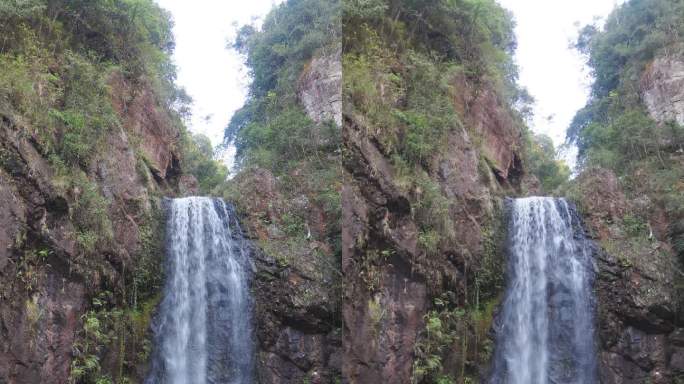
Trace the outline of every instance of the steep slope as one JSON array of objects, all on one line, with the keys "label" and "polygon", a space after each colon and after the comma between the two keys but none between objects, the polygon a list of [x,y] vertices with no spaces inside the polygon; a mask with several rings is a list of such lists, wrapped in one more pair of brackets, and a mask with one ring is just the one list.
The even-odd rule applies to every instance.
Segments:
[{"label": "steep slope", "polygon": [[210,163],[184,129],[180,115],[185,101],[172,82],[174,75],[168,56],[173,46],[168,15],[151,1],[74,1],[4,1],[0,8],[0,213],[0,381],[10,383],[38,383],[141,382],[151,345],[148,339],[149,321],[157,301],[162,276],[161,265],[163,232],[160,197],[197,191],[197,180],[182,170]]},{"label": "steep slope", "polygon": [[238,174],[226,186],[225,197],[235,203],[243,216],[245,229],[256,245],[254,290],[256,307],[257,369],[258,383],[340,383],[341,347],[342,343],[340,309],[340,163],[341,79],[339,1],[290,0],[273,9],[259,30],[249,25],[241,29],[234,46],[244,56],[252,78],[247,102],[234,116],[226,131],[226,139],[237,147]]},{"label": "steep slope", "polygon": [[[514,106],[524,107],[529,97],[515,85],[516,72],[510,56],[515,46],[510,15],[493,1],[434,1],[419,3],[408,1],[346,1],[344,10],[343,71],[343,164],[344,170],[342,231],[344,288],[343,309],[345,339],[343,373],[350,383],[392,382],[441,383],[483,381],[492,350],[490,331],[503,286],[503,196],[539,191],[539,180],[524,171],[525,164],[532,162],[526,149],[536,142],[526,130],[523,118]],[[536,162],[554,162],[542,148],[538,147]]]},{"label": "steep slope", "polygon": [[684,31],[684,7],[681,2],[665,0],[632,0],[617,8],[609,17],[603,30],[590,25],[584,28],[577,45],[587,58],[595,78],[589,103],[578,112],[568,133],[569,140],[578,144],[582,171],[572,192],[583,208],[589,228],[601,246],[597,254],[599,274],[597,290],[599,300],[600,372],[603,383],[677,383],[684,379],[684,353],[682,313],[682,275],[684,200],[684,135],[681,96]]}]

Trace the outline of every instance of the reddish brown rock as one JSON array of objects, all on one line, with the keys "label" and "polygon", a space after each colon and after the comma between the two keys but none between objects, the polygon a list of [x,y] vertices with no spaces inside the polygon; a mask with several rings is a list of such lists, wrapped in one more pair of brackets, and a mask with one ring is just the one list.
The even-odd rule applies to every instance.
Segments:
[{"label": "reddish brown rock", "polygon": [[[412,191],[401,188],[397,172],[372,130],[365,126],[364,119],[344,110],[343,134],[345,180],[342,201],[343,220],[342,229],[343,254],[342,265],[345,282],[343,309],[345,342],[344,347],[343,375],[351,383],[386,382],[411,383],[416,345],[425,327],[424,316],[432,306],[432,298],[448,291],[452,293],[455,305],[462,304],[469,284],[468,274],[474,273],[484,258],[486,238],[492,222],[503,220],[495,214],[501,206],[503,190],[513,194],[519,185],[522,172],[519,153],[521,132],[509,112],[486,85],[479,93],[469,89],[464,77],[455,82],[459,84],[455,104],[464,119],[465,128],[453,127],[447,138],[447,150],[434,155],[425,171],[449,203],[448,216],[454,239],[430,255],[418,245],[419,226],[414,207],[424,192],[419,184]],[[471,351],[461,351],[459,345],[448,349],[450,370]],[[482,133],[482,143],[475,143],[470,132]]]},{"label": "reddish brown rock", "polygon": [[[313,383],[328,384],[340,379],[340,358],[342,341],[339,329],[339,271],[329,243],[317,239],[327,223],[321,208],[307,194],[307,187],[301,183],[293,195],[287,195],[279,181],[266,169],[252,168],[241,171],[233,180],[238,195],[235,199],[240,211],[244,213],[243,224],[254,245],[253,256],[255,271],[254,285],[255,317],[257,342],[257,368],[259,383],[298,383],[306,381]],[[287,233],[283,219],[289,216],[303,217],[306,223],[299,234]],[[299,173],[296,169],[290,176],[296,179]]]},{"label": "reddish brown rock", "polygon": [[605,384],[672,383],[680,363],[677,344],[681,338],[682,329],[676,318],[677,293],[675,287],[676,260],[668,245],[645,231],[639,235],[626,233],[623,220],[627,216],[641,215],[648,221],[661,219],[657,209],[646,209],[653,204],[641,197],[629,200],[624,194],[614,174],[610,170],[596,168],[584,172],[578,178],[585,221],[597,244],[595,255],[598,271],[596,286],[598,308],[599,368],[601,382]]},{"label": "reddish brown rock", "polygon": [[[0,383],[68,383],[77,343],[83,336],[83,315],[88,310],[95,294],[124,286],[124,278],[136,267],[143,242],[150,246],[150,232],[144,240],[140,226],[147,225],[157,194],[172,193],[178,171],[174,143],[179,133],[159,109],[150,90],[128,85],[122,75],[114,75],[111,84],[115,107],[124,122],[123,128],[108,131],[103,140],[101,150],[92,157],[89,169],[84,169],[84,179],[71,184],[64,181],[45,156],[39,140],[31,134],[32,128],[22,126],[0,113]],[[101,195],[106,208],[104,221],[111,224],[111,239],[98,241],[96,252],[86,252],[77,242],[77,229],[74,223],[75,208],[83,197],[85,183],[92,183]],[[120,371],[118,354],[120,350],[104,348],[99,356],[102,372],[117,378]],[[136,354],[135,338],[130,338],[123,344],[126,353]],[[135,372],[127,369],[127,374],[142,376],[142,370]],[[137,143],[141,143],[140,152],[136,152]]]},{"label": "reddish brown rock", "polygon": [[180,176],[178,182],[179,196],[194,196],[199,194],[200,192],[199,184],[196,178],[192,175],[185,174]]},{"label": "reddish brown rock", "polygon": [[455,106],[459,115],[464,117],[464,123],[471,132],[476,132],[483,137],[481,152],[489,160],[497,176],[502,180],[512,181],[517,185],[517,178],[523,174],[522,166],[519,154],[521,150],[521,140],[522,132],[520,128],[520,124],[516,119],[505,102],[501,100],[501,96],[495,90],[493,85],[477,85],[470,84],[465,74],[459,74],[454,81],[454,88],[458,90],[455,94]]},{"label": "reddish brown rock", "polygon": [[648,65],[642,75],[641,81],[642,99],[651,117],[657,121],[662,123],[670,121],[674,121],[681,125],[684,125],[684,61],[681,57],[673,56],[668,57],[657,57]]},{"label": "reddish brown rock", "polygon": [[159,107],[156,97],[149,87],[145,86],[135,88],[125,80],[121,73],[116,72],[112,76],[110,83],[115,110],[119,113],[123,122],[124,129],[139,141],[140,148],[143,152],[147,162],[155,176],[161,180],[175,176],[179,173],[178,155],[175,148],[179,134],[167,114]]}]

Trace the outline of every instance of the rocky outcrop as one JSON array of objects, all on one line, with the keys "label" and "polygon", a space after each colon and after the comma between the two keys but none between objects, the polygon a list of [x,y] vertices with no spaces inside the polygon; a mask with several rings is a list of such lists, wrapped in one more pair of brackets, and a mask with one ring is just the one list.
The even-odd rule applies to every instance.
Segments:
[{"label": "rocky outcrop", "polygon": [[474,86],[469,84],[465,74],[459,74],[454,81],[454,88],[459,90],[455,96],[455,106],[460,115],[465,117],[465,125],[482,136],[482,145],[480,150],[500,181],[506,181],[510,183],[518,184],[523,172],[521,157],[522,145],[518,123],[511,113],[508,106],[504,103],[496,92],[494,85]]},{"label": "rocky outcrop", "polygon": [[672,383],[681,378],[684,368],[682,358],[684,352],[681,336],[684,331],[683,325],[677,315],[678,305],[676,285],[678,270],[675,258],[668,244],[648,229],[652,220],[657,218],[653,213],[658,211],[653,207],[647,210],[645,226],[634,222],[635,215],[639,213],[639,201],[626,199],[614,174],[606,169],[593,169],[583,173],[578,179],[581,192],[587,228],[599,246],[595,255],[598,270],[596,291],[598,304],[599,366],[601,382],[606,384],[649,383]]},{"label": "rocky outcrop", "polygon": [[[234,180],[237,189],[242,197],[237,199],[239,210],[244,213],[243,222],[246,231],[255,246],[253,251],[255,268],[254,291],[257,350],[257,371],[259,383],[333,383],[340,379],[340,368],[342,338],[339,325],[339,272],[330,244],[317,239],[327,223],[321,209],[309,199],[304,189],[298,191],[296,198],[285,198],[279,181],[268,170],[256,168],[244,170]],[[288,228],[284,217],[305,217],[305,224],[294,232]]]},{"label": "rocky outcrop", "polygon": [[[353,157],[345,159],[345,167],[356,172],[348,174],[343,191],[343,229],[342,233],[343,253],[342,267],[345,283],[343,302],[344,334],[345,334],[343,372],[350,383],[385,382],[410,382],[414,346],[419,333],[424,326],[423,317],[428,306],[427,283],[424,276],[414,275],[411,270],[410,260],[417,255],[417,226],[411,221],[409,200],[399,190],[392,180],[393,173],[388,161],[371,141],[361,135],[358,128],[350,120],[344,130],[344,140]],[[381,253],[394,247],[394,252]]]},{"label": "rocky outcrop", "polygon": [[[255,266],[254,293],[257,348],[257,381],[262,384],[309,383],[313,384],[340,383],[342,377],[340,372],[342,347],[340,308],[340,288],[342,284],[339,266],[339,257],[336,252],[331,228],[338,228],[337,217],[331,217],[321,203],[320,186],[311,186],[310,173],[315,172],[304,158],[285,175],[276,178],[268,169],[246,167],[231,181],[236,193],[230,197],[243,215],[243,226],[255,246],[253,254]],[[296,85],[298,102],[310,119],[317,123],[310,140],[317,140],[316,130],[329,121],[341,126],[341,98],[342,76],[341,51],[339,47],[321,49],[305,66]],[[338,160],[337,154],[331,153],[326,161],[330,161],[329,167],[333,168]]]},{"label": "rocky outcrop", "polygon": [[[447,293],[455,306],[466,306],[472,277],[487,260],[501,267],[501,259],[492,261],[500,253],[491,249],[498,246],[491,238],[493,223],[501,223],[502,195],[515,192],[519,185],[522,168],[520,161],[521,132],[511,113],[487,85],[478,90],[463,78],[456,78],[453,83],[458,84],[454,102],[466,128],[454,127],[447,136],[447,150],[434,156],[426,172],[448,201],[449,211],[443,215],[452,220],[453,242],[431,254],[418,244],[420,225],[416,218],[413,205],[423,192],[419,187],[414,190],[405,190],[399,183],[399,174],[382,147],[365,124],[364,116],[356,116],[351,108],[344,107],[343,135],[345,180],[343,194],[343,223],[342,227],[344,290],[343,313],[345,333],[343,375],[351,383],[391,382],[396,383],[410,383],[416,357],[415,352],[425,326],[425,315],[433,305],[433,298]],[[448,359],[444,364],[446,373],[461,375],[460,365],[474,377],[480,376],[479,356],[475,342],[464,351],[459,343],[454,343],[444,354]],[[472,140],[472,131],[481,134],[481,141]]]},{"label": "rocky outcrop", "polygon": [[674,121],[681,125],[684,125],[684,58],[680,57],[672,57],[667,56],[656,58],[647,68],[642,76],[641,85],[643,102],[647,108],[649,113],[653,119],[661,123],[670,121]]},{"label": "rocky outcrop", "polygon": [[[0,383],[66,383],[74,366],[73,361],[82,343],[84,314],[90,309],[94,297],[107,290],[114,295],[100,305],[117,307],[129,301],[125,288],[131,284],[141,262],[159,264],[162,256],[150,242],[156,238],[150,231],[158,230],[151,221],[158,203],[156,195],[175,194],[175,176],[180,174],[179,156],[174,144],[180,134],[156,102],[149,88],[132,86],[116,74],[111,81],[112,101],[124,125],[107,133],[88,167],[77,172],[72,181],[66,184],[64,175],[44,156],[45,150],[30,129],[6,115],[1,116],[0,135]],[[132,336],[115,349],[108,346],[96,353],[103,371],[117,378],[123,367],[123,360],[132,365],[144,343]],[[86,219],[106,223],[100,230],[110,233],[97,241],[95,250],[86,250],[78,238],[80,232],[75,223],[79,211],[91,199],[102,199],[102,212],[89,212]],[[126,366],[125,373],[129,376],[139,375],[137,366]]]},{"label": "rocky outcrop", "polygon": [[[0,194],[4,195],[0,202],[0,208],[4,212],[0,225],[2,229],[0,284],[0,380],[10,383],[39,382],[56,383],[67,382],[71,357],[71,349],[84,307],[84,283],[82,279],[65,279],[68,269],[68,258],[74,250],[74,240],[68,240],[71,227],[66,218],[68,200],[44,183],[51,176],[50,169],[28,139],[20,137],[18,129],[9,119],[3,118],[0,128],[0,147],[2,151],[4,169],[0,169]],[[39,255],[38,246],[47,251]]]},{"label": "rocky outcrop", "polygon": [[176,177],[180,174],[179,155],[175,149],[180,133],[166,112],[157,106],[157,100],[149,85],[135,87],[127,82],[122,75],[117,73],[111,77],[110,84],[112,91],[112,99],[114,108],[122,118],[123,127],[129,135],[139,141],[138,148],[143,152],[145,161],[155,177],[160,182]]},{"label": "rocky outcrop", "polygon": [[334,291],[328,286],[322,286],[297,269],[280,265],[273,256],[257,252],[255,257],[257,276],[255,282],[258,350],[258,382],[279,384],[306,382],[322,384],[333,383],[340,378],[339,368],[342,337],[336,324],[339,320],[334,318],[337,310],[334,306],[339,299],[327,296]]},{"label": "rocky outcrop", "polygon": [[307,65],[301,75],[298,84],[298,97],[301,104],[310,118],[318,123],[328,120],[334,121],[338,127],[342,125],[342,75],[341,48],[336,48],[331,53],[327,53],[314,57]]}]

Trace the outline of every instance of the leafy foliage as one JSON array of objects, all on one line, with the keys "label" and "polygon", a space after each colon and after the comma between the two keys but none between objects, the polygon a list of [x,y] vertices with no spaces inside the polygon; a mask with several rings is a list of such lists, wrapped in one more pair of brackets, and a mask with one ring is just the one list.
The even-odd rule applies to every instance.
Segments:
[{"label": "leafy foliage", "polygon": [[[73,347],[74,357],[71,364],[69,380],[69,384],[88,383],[128,383],[131,379],[124,374],[124,367],[128,367],[146,362],[151,349],[150,341],[146,337],[147,329],[150,325],[152,313],[158,302],[158,296],[143,303],[140,307],[123,309],[113,304],[113,294],[108,291],[101,291],[92,301],[91,307],[81,318],[83,326]],[[102,365],[110,355],[117,358],[118,372],[107,372]],[[136,354],[131,352],[140,351]],[[127,347],[134,350],[127,350]]]},{"label": "leafy foliage", "polygon": [[[107,292],[96,296],[82,319],[83,327],[75,342],[71,378],[73,383],[97,383],[128,382],[126,375],[142,362],[150,347],[146,338],[161,276],[160,263],[161,241],[158,217],[142,206],[155,201],[126,201],[136,212],[126,216],[137,223],[140,236],[140,251],[113,264],[110,252],[119,250],[113,242],[111,195],[106,194],[99,182],[100,170],[95,162],[109,137],[122,134],[122,114],[127,113],[128,101],[141,93],[153,95],[150,107],[157,113],[164,114],[179,133],[179,149],[182,165],[197,175],[202,189],[209,190],[225,180],[226,169],[214,161],[205,139],[191,137],[182,124],[187,115],[189,97],[174,84],[176,73],[170,57],[173,45],[171,16],[152,0],[2,0],[0,4],[0,119],[9,121],[22,139],[28,140],[46,160],[48,180],[36,179],[51,185],[39,187],[55,191],[55,215],[62,215],[71,222],[64,227],[77,245],[77,254],[66,259],[70,278],[98,281]],[[35,288],[39,273],[59,256],[51,250],[29,248],[19,262],[18,273],[29,293]],[[149,182],[149,171],[142,158],[137,132],[125,132],[131,148],[141,161],[137,169],[142,181]],[[17,162],[3,150],[0,156],[0,166],[12,174]],[[35,314],[33,301],[29,301],[31,314]],[[91,279],[93,273],[105,278]]]},{"label": "leafy foliage", "polygon": [[684,147],[684,129],[675,122],[656,122],[649,116],[640,99],[641,88],[640,81],[642,74],[656,58],[679,56],[684,52],[684,4],[678,1],[666,0],[631,0],[618,7],[608,18],[604,30],[592,25],[583,28],[575,46],[585,55],[594,77],[591,98],[585,107],[577,113],[568,131],[568,141],[578,144],[581,164],[585,167],[600,166],[613,170],[620,178],[627,192],[633,196],[647,195],[655,203],[665,209],[671,222],[669,238],[682,257],[681,246],[684,236],[679,224],[684,216],[684,202],[681,197],[684,193],[684,159],[681,152]]},{"label": "leafy foliage", "polygon": [[474,83],[491,82],[499,84],[503,96],[515,101],[521,92],[514,84],[517,73],[510,56],[515,44],[511,18],[508,13],[492,1],[457,1],[435,0],[426,2],[400,1],[381,2],[371,1],[345,1],[343,25],[355,25],[344,36],[344,105],[356,116],[364,116],[367,125],[374,127],[374,134],[382,143],[389,158],[395,153],[410,164],[426,164],[432,156],[441,150],[447,131],[461,127],[460,119],[453,106],[453,84],[457,75],[464,75]]},{"label": "leafy foliage", "polygon": [[251,25],[242,26],[232,47],[245,56],[252,80],[250,87],[250,97],[255,98],[265,97],[269,92],[275,91],[281,97],[287,98],[286,102],[291,102],[294,95],[294,86],[306,62],[321,48],[336,44],[341,34],[339,11],[340,1],[304,0],[289,0],[273,9],[266,17],[260,31]]},{"label": "leafy foliage", "polygon": [[287,171],[298,162],[314,158],[323,158],[328,153],[335,152],[339,145],[339,132],[334,125],[326,124],[317,125],[306,116],[297,102],[296,85],[305,65],[316,53],[333,52],[337,47],[340,37],[339,2],[316,0],[290,0],[273,9],[267,16],[260,31],[250,24],[240,29],[232,47],[244,56],[252,80],[249,89],[249,98],[246,104],[234,115],[225,132],[226,141],[235,144],[237,161],[241,164],[257,165],[273,170],[278,174]]},{"label": "leafy foliage", "polygon": [[488,359],[493,349],[487,334],[490,328],[494,310],[499,303],[495,300],[490,301],[481,306],[464,307],[454,306],[449,299],[454,297],[452,292],[448,292],[434,299],[434,308],[424,316],[425,327],[414,349],[415,357],[412,375],[412,383],[444,383],[471,382],[478,377],[478,373],[472,369],[473,363]]},{"label": "leafy foliage", "polygon": [[200,190],[206,193],[212,192],[216,188],[224,183],[228,175],[228,170],[225,165],[214,159],[215,155],[209,138],[201,134],[187,134],[182,137],[181,141],[184,157],[183,159],[184,171],[195,176],[199,184]]},{"label": "leafy foliage", "polygon": [[343,36],[343,69],[344,73],[343,96],[345,113],[365,129],[368,136],[377,143],[394,167],[399,185],[413,197],[411,204],[415,220],[420,224],[419,245],[430,254],[454,246],[455,228],[450,219],[452,203],[434,181],[434,158],[447,150],[449,134],[465,128],[476,139],[482,133],[463,125],[463,118],[456,109],[454,100],[463,89],[455,89],[464,81],[477,92],[484,86],[494,90],[511,107],[527,95],[514,84],[517,74],[510,55],[515,46],[511,16],[494,1],[431,0],[427,2],[405,1],[355,1],[344,1],[343,25],[354,25]]},{"label": "leafy foliage", "polygon": [[618,7],[608,18],[602,31],[595,25],[588,25],[583,28],[575,45],[578,50],[585,55],[594,78],[591,101],[575,117],[568,131],[568,140],[578,143],[581,157],[593,143],[590,137],[585,137],[585,129],[592,123],[604,123],[629,109],[636,109],[640,108],[638,77],[648,64],[658,55],[671,55],[681,51],[684,34],[684,25],[680,22],[684,14],[684,5],[679,2],[670,0],[631,0]]},{"label": "leafy foliage", "polygon": [[557,160],[557,155],[551,138],[545,135],[540,134],[536,135],[532,134],[528,134],[526,138],[526,149],[525,153],[526,159],[526,171],[536,176],[539,180],[544,191],[549,192],[553,191],[567,181],[570,175],[570,168],[561,160]]},{"label": "leafy foliage", "polygon": [[[340,236],[341,205],[340,201],[341,175],[339,164],[341,131],[334,121],[314,122],[305,112],[298,100],[297,89],[300,77],[309,67],[314,57],[323,56],[337,57],[341,35],[340,2],[320,0],[288,0],[273,9],[266,17],[260,29],[248,24],[240,28],[232,47],[243,56],[251,77],[248,99],[243,107],[235,113],[225,131],[225,142],[235,144],[237,168],[246,173],[256,167],[266,169],[276,176],[278,192],[289,199],[304,199],[322,211],[325,226],[324,233],[312,236],[309,230],[309,212],[297,212],[293,206],[277,219],[286,236],[280,249],[285,254],[291,245],[313,240],[324,240],[334,248],[335,261],[330,263],[338,266],[341,249]],[[232,194],[234,198],[241,199],[240,192]],[[279,239],[268,239],[277,243]]]},{"label": "leafy foliage", "polygon": [[684,15],[684,6],[681,2],[670,0],[631,0],[618,7],[608,18],[602,31],[597,25],[588,25],[582,29],[576,45],[579,51],[588,55],[588,62],[595,80],[592,85],[592,94],[596,99],[605,97],[623,83],[625,73],[637,74],[657,53],[674,53],[681,42],[684,31],[681,19]]}]

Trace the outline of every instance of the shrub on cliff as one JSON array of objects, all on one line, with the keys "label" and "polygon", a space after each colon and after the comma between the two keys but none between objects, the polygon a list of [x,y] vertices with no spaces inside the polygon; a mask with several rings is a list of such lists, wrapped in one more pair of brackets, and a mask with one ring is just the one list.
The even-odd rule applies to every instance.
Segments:
[{"label": "shrub on cliff", "polygon": [[527,172],[536,176],[539,180],[544,191],[550,193],[563,184],[568,181],[570,174],[570,168],[566,165],[564,161],[557,159],[556,151],[551,138],[546,135],[540,134],[536,135],[530,132],[526,138],[525,164]]},{"label": "shrub on cliff", "polygon": [[318,0],[290,0],[277,7],[268,14],[260,30],[250,25],[241,27],[231,47],[244,56],[251,80],[247,102],[232,118],[225,132],[226,141],[234,144],[236,148],[236,159],[239,165],[258,165],[273,170],[277,174],[290,170],[297,162],[324,158],[339,146],[339,131],[326,124],[319,126],[307,117],[297,99],[297,89],[298,80],[305,66],[318,51],[325,50],[335,50],[340,38],[339,2]]},{"label": "shrub on cliff", "polygon": [[586,26],[581,31],[576,47],[586,58],[595,80],[592,84],[590,100],[584,108],[577,112],[568,130],[567,140],[578,145],[580,165],[583,169],[598,165],[613,170],[619,178],[631,198],[646,196],[666,212],[670,222],[669,237],[676,250],[684,257],[681,246],[684,236],[680,224],[684,214],[684,158],[681,153],[684,146],[684,128],[674,121],[656,121],[644,104],[644,75],[658,58],[681,58],[684,45],[684,3],[670,0],[631,0],[616,8],[608,18],[603,29],[593,25]]},{"label": "shrub on cliff", "polygon": [[[89,308],[74,307],[75,312],[91,309],[81,320],[83,325],[73,346],[71,382],[127,382],[128,378],[144,360],[149,344],[145,342],[151,309],[140,315],[143,306],[152,308],[160,285],[161,219],[155,209],[155,192],[166,187],[142,189],[150,186],[150,171],[141,155],[140,136],[135,128],[123,133],[124,119],[142,117],[127,109],[142,95],[149,98],[142,113],[163,117],[156,127],[171,139],[176,132],[181,146],[174,153],[187,160],[188,170],[197,174],[201,187],[208,189],[225,178],[225,169],[211,159],[211,154],[202,140],[196,142],[185,129],[183,120],[187,112],[188,95],[174,85],[175,73],[170,56],[173,46],[170,16],[152,0],[2,0],[0,4],[0,118],[3,122],[2,159],[6,159],[5,148],[20,150],[24,139],[30,155],[34,146],[40,153],[20,160],[28,166],[28,174],[12,172],[12,162],[0,160],[0,166],[11,173],[9,185],[16,184],[21,191],[36,191],[30,200],[37,203],[36,220],[43,214],[40,224],[27,220],[25,237],[32,240],[16,244],[17,253],[32,255],[35,241],[46,245],[30,263],[21,260],[17,277],[7,276],[8,281],[23,281],[27,291],[36,290],[34,298],[52,291],[26,283],[27,268],[51,270],[50,275],[64,284],[75,281],[87,292],[73,292],[74,300],[106,290],[110,292],[104,305],[95,303]],[[134,152],[140,164],[138,172],[123,177],[136,192],[117,194],[107,182],[112,180],[102,149],[125,157]],[[69,346],[52,343],[48,348],[63,349]],[[126,147],[104,148],[112,141]],[[116,237],[126,230],[125,239]]]},{"label": "shrub on cliff", "polygon": [[[341,37],[340,2],[320,0],[289,0],[275,7],[266,17],[260,29],[250,25],[241,27],[231,47],[243,56],[251,78],[248,96],[244,106],[235,113],[225,131],[225,142],[235,145],[237,169],[248,172],[253,167],[265,168],[276,177],[278,190],[292,200],[309,202],[322,211],[322,218],[308,218],[311,221],[320,221],[324,229],[321,235],[314,234],[312,240],[323,240],[332,246],[335,258],[339,258],[341,204],[340,197],[341,174],[339,165],[341,130],[334,121],[316,122],[308,115],[298,99],[298,90],[302,75],[310,67],[314,57],[336,55]],[[284,242],[298,242],[313,235],[303,230],[308,226],[302,225],[295,231],[287,231]],[[291,205],[285,215],[294,214],[297,208]],[[303,224],[308,219],[296,216]],[[289,227],[281,218],[279,225]],[[275,243],[279,239],[268,239]]]}]

